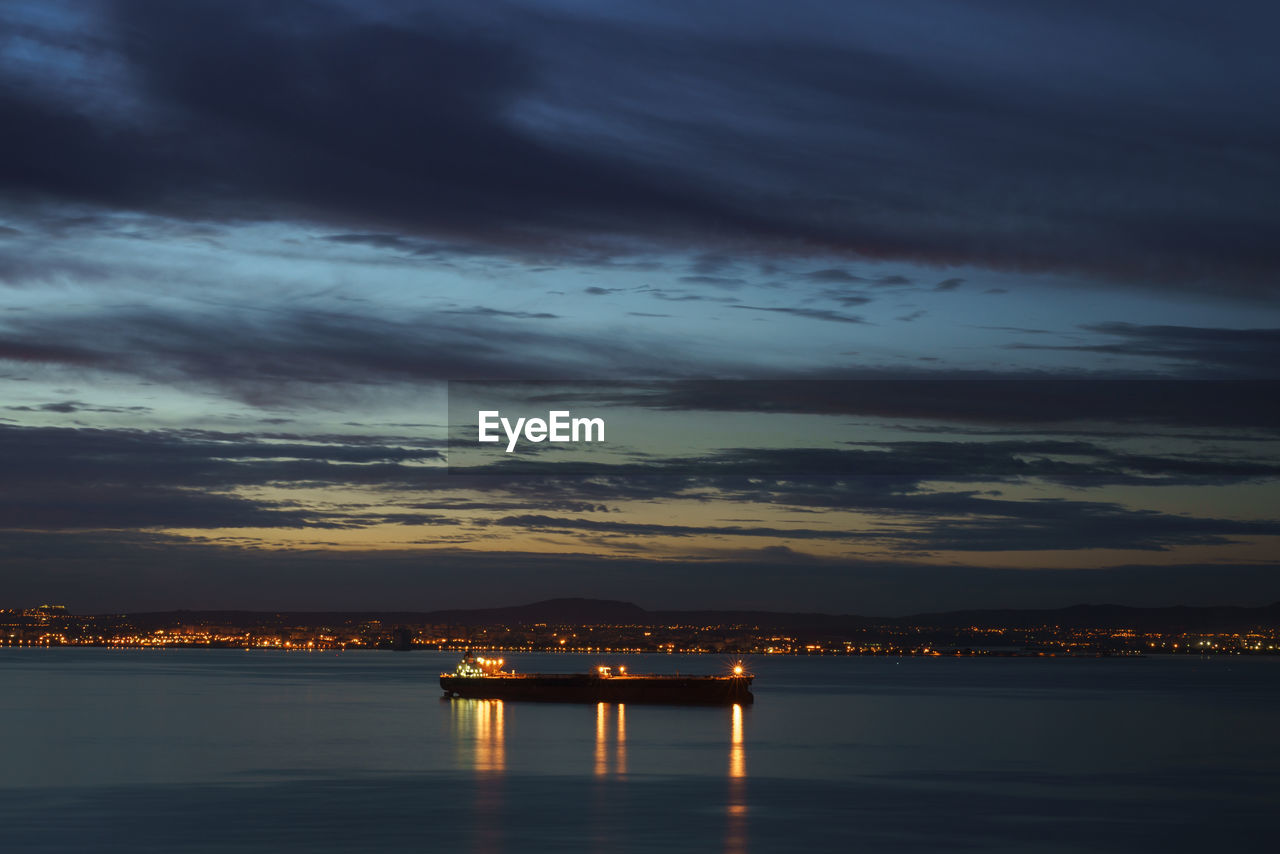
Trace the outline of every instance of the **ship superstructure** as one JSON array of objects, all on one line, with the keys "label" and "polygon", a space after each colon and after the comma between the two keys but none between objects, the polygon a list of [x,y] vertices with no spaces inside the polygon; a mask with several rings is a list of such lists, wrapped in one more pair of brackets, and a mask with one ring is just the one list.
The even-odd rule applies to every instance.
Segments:
[{"label": "ship superstructure", "polygon": [[567,702],[596,702],[725,705],[753,703],[754,698],[750,689],[754,677],[738,663],[725,675],[629,674],[624,666],[598,666],[594,672],[569,674],[526,674],[504,669],[505,659],[477,656],[468,651],[453,673],[440,674],[440,683],[447,696],[463,698]]}]

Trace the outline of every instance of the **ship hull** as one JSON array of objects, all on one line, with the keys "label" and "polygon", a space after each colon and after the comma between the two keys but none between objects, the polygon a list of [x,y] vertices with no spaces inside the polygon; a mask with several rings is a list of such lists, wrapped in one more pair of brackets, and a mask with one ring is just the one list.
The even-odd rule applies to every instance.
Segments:
[{"label": "ship hull", "polygon": [[562,675],[517,675],[473,677],[442,675],[439,682],[447,695],[463,698],[520,701],[583,703],[601,702],[694,705],[727,705],[752,703],[754,698],[750,691],[752,676],[620,676],[600,677],[588,674]]}]

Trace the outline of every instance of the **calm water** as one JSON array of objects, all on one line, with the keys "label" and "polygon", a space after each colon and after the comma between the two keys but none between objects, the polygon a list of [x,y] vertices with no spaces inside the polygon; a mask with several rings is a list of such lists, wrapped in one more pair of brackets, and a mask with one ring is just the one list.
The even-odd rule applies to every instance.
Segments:
[{"label": "calm water", "polygon": [[[419,851],[530,852],[697,851],[1275,851],[1280,790],[1280,660],[1178,658],[1129,660],[770,658],[748,662],[757,675],[755,706],[744,709],[540,705],[441,699],[435,674],[454,665],[455,654],[0,649],[0,852]],[[612,657],[635,672],[714,672],[727,663],[715,657]],[[584,671],[597,657],[508,655],[520,670]]]}]

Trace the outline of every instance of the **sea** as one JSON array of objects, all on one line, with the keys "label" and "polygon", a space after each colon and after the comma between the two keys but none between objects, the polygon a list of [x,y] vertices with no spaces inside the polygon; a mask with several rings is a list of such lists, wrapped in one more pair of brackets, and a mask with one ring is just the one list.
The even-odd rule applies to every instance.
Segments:
[{"label": "sea", "polygon": [[[0,852],[708,852],[1276,852],[1280,842],[1280,659],[1267,657],[1008,658],[758,657],[744,660],[755,676],[754,705],[724,708],[517,703],[443,698],[437,676],[457,664],[457,653],[376,651],[304,652],[185,649],[125,649],[0,648]],[[505,654],[509,666],[525,672],[580,672],[605,663],[636,673],[716,673],[734,663],[722,656]]]}]

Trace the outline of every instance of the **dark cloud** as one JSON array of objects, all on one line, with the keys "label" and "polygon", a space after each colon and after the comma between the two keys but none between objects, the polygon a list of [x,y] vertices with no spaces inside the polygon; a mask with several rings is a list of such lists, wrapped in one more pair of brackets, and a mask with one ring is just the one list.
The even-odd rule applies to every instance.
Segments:
[{"label": "dark cloud", "polygon": [[679,380],[645,387],[599,386],[601,399],[679,410],[715,410],[857,415],[994,425],[1010,428],[1029,425],[1078,425],[1084,422],[1105,422],[1131,430],[1163,425],[1280,429],[1280,396],[1273,380],[1223,380],[1064,379],[1050,375],[1038,377],[1022,375],[945,378],[901,372],[881,379],[780,379],[732,381]]},{"label": "dark cloud", "polygon": [[551,313],[541,312],[507,311],[490,307],[473,307],[465,309],[457,309],[439,310],[439,314],[468,315],[482,317],[497,317],[519,319],[556,319],[560,316]]},{"label": "dark cloud", "polygon": [[[687,220],[729,212],[684,191],[663,175],[602,155],[556,149],[508,122],[503,113],[536,88],[539,74],[515,37],[479,34],[466,23],[438,17],[393,27],[315,5],[272,14],[233,4],[193,3],[179,13],[166,3],[126,2],[112,4],[112,45],[136,76],[147,119],[115,127],[14,84],[0,88],[0,108],[16,129],[0,140],[0,174],[12,191],[193,219],[289,219],[393,225],[397,230],[337,236],[337,240],[398,249],[408,246],[401,234],[443,234],[537,252],[535,234],[563,229],[584,234],[614,228],[625,231],[657,214]],[[226,44],[236,44],[237,60],[230,62]]]},{"label": "dark cloud", "polygon": [[[439,457],[431,443],[402,437],[299,436],[289,433],[237,433],[0,427],[0,461],[8,490],[0,501],[0,576],[18,582],[39,553],[46,597],[67,589],[73,601],[108,601],[110,595],[137,596],[129,608],[167,596],[166,605],[305,606],[353,606],[336,568],[352,558],[316,547],[296,555],[145,533],[160,528],[342,529],[377,524],[430,527],[435,545],[482,542],[485,527],[564,535],[586,546],[604,536],[603,545],[668,538],[686,541],[700,569],[695,573],[669,558],[642,561],[562,555],[540,559],[559,568],[521,577],[510,591],[541,591],[562,581],[578,596],[633,583],[642,571],[651,594],[694,607],[705,585],[733,566],[744,603],[772,601],[780,571],[792,578],[798,564],[822,566],[827,591],[862,590],[863,565],[740,545],[755,540],[871,544],[900,553],[1035,551],[1072,551],[1101,548],[1159,551],[1190,545],[1227,546],[1246,538],[1280,535],[1280,522],[1134,509],[1103,500],[1016,500],[971,489],[918,489],[923,479],[1000,480],[1034,477],[1093,486],[1147,472],[1175,483],[1218,483],[1280,475],[1276,462],[1128,456],[1090,442],[1036,439],[996,442],[906,442],[850,451],[742,449],[724,453],[723,465],[677,475],[605,470],[590,478],[459,476],[419,464]],[[736,520],[696,524],[640,522],[611,508],[624,501],[658,501],[712,496],[736,512]],[[424,551],[363,554],[361,580],[399,578],[415,589],[417,575],[474,559],[422,547]],[[880,602],[912,602],[903,609],[1001,604],[1004,597],[956,598],[949,583],[914,590],[903,578],[928,570],[888,564],[905,574],[880,577]],[[1066,604],[1079,590],[1112,590],[1107,601],[1140,601],[1164,589],[1129,587],[1104,572],[1082,588],[1083,575],[1032,572],[1049,604]],[[306,507],[281,498],[280,486],[369,486],[397,499]],[[858,476],[794,476],[799,465],[862,471]],[[803,527],[750,520],[777,517],[777,511],[810,511]],[[1217,596],[1258,595],[1261,576],[1240,588],[1216,587]],[[457,578],[441,582],[435,596],[466,596],[467,586]],[[521,555],[502,553],[501,572],[530,565]],[[944,570],[978,580],[987,570],[952,566]],[[1019,586],[1018,605],[1042,600]],[[295,572],[308,572],[313,583],[294,588]],[[59,532],[59,539],[39,539],[39,531]],[[850,528],[846,512],[865,520]],[[7,583],[11,596],[28,587]],[[278,491],[239,490],[270,485]],[[362,595],[383,590],[378,581]]]},{"label": "dark cloud", "polygon": [[1024,334],[1051,334],[1051,330],[1045,329],[1021,327],[1009,326],[980,326],[979,328],[989,330],[1014,332]]},{"label": "dark cloud", "polygon": [[115,360],[110,354],[93,352],[79,347],[42,342],[38,340],[5,339],[0,336],[0,360],[58,364],[76,366],[109,367]]},{"label": "dark cloud", "polygon": [[273,528],[342,528],[351,526],[350,521],[262,501],[198,491],[121,483],[85,485],[59,483],[56,488],[27,487],[21,495],[8,493],[0,498],[0,530],[162,529]]},{"label": "dark cloud", "polygon": [[1067,345],[1011,344],[1011,349],[1087,352],[1158,359],[1163,361],[1187,364],[1200,369],[1215,370],[1220,373],[1225,369],[1237,375],[1275,377],[1280,369],[1280,329],[1232,329],[1163,325],[1146,325],[1113,322],[1083,326],[1085,330],[1118,339],[1106,343]]},{"label": "dark cloud", "polygon": [[853,274],[845,270],[837,268],[826,269],[813,271],[805,274],[806,277],[815,281],[837,283],[843,283],[866,282],[864,278]]},{"label": "dark cloud", "polygon": [[[527,502],[478,500],[463,498],[457,498],[446,500],[435,500],[427,502],[415,503],[408,505],[414,509],[483,512],[523,510],[528,508]],[[540,504],[540,509],[559,512],[592,513],[606,513],[613,512],[609,506],[580,501],[552,499]]]},{"label": "dark cloud", "polygon": [[104,281],[113,271],[106,265],[80,258],[34,252],[29,247],[0,251],[0,284],[15,287],[27,287],[62,283],[68,281],[91,282]]},{"label": "dark cloud", "polygon": [[[0,174],[13,199],[49,199],[198,220],[301,220],[328,223],[383,248],[403,249],[402,240],[430,237],[533,255],[584,251],[620,236],[696,248],[712,259],[745,240],[769,253],[835,252],[861,257],[1015,269],[1086,270],[1138,284],[1210,287],[1253,296],[1271,291],[1280,259],[1275,241],[1275,112],[1248,94],[1277,88],[1265,21],[1249,27],[1186,2],[1170,14],[1121,16],[1077,10],[1068,29],[1044,8],[979,5],[946,10],[945,48],[928,53],[854,11],[798,12],[783,27],[761,7],[735,8],[733,30],[700,31],[506,8],[501,16],[458,4],[412,10],[311,5],[268,11],[253,3],[112,3],[83,49],[84,63],[108,63],[128,90],[98,93],[95,109],[82,109],[83,92],[27,85],[30,64],[0,68],[0,104],[8,130],[0,139]],[[1021,50],[974,40],[995,18],[1016,23]],[[28,36],[77,49],[64,33],[27,27]],[[529,117],[542,110],[561,117],[562,132]],[[808,274],[822,281],[850,281],[834,268]],[[714,112],[695,93],[725,93]]]},{"label": "dark cloud", "polygon": [[[454,607],[493,607],[495,590],[501,591],[500,606],[571,595],[630,601],[647,608],[729,608],[893,615],[976,607],[1057,607],[1086,601],[1168,606],[1188,603],[1260,605],[1275,601],[1276,564],[1139,566],[1033,571],[949,565],[942,567],[902,561],[814,560],[755,549],[720,560],[709,557],[694,561],[596,557],[582,554],[549,555],[436,548],[408,551],[273,550],[203,543],[195,539],[148,533],[19,533],[0,540],[0,578],[13,602],[58,601],[81,613],[194,608],[329,610],[431,610]],[[821,604],[814,608],[813,590],[822,590]]]},{"label": "dark cloud", "polygon": [[831,310],[793,307],[767,307],[744,305],[733,305],[732,308],[784,314],[811,319],[852,324],[866,324],[865,320],[859,316],[845,314]]},{"label": "dark cloud", "polygon": [[873,298],[861,292],[844,289],[830,289],[822,291],[821,296],[847,308],[865,305],[872,302]]},{"label": "dark cloud", "polygon": [[331,242],[352,245],[362,245],[380,249],[399,251],[414,254],[420,254],[425,251],[426,247],[421,241],[413,240],[397,234],[365,234],[351,233],[330,235],[322,239]]},{"label": "dark cloud", "polygon": [[729,302],[733,299],[728,297],[723,298],[711,297],[698,294],[693,294],[683,291],[674,291],[657,288],[648,288],[644,291],[656,299],[671,302],[700,302],[704,301],[719,302]]},{"label": "dark cloud", "polygon": [[150,407],[137,405],[124,407],[97,406],[77,401],[62,401],[37,405],[20,405],[4,407],[11,411],[34,412],[45,412],[67,414],[80,412],[97,413],[111,413],[116,414],[146,412],[151,411]]},{"label": "dark cloud", "polygon": [[385,437],[361,441],[354,437],[315,436],[310,441],[279,434],[233,434],[202,431],[108,429],[0,426],[0,457],[10,488],[25,491],[42,485],[92,488],[131,485],[139,488],[228,490],[236,486],[299,483],[375,482],[401,463],[419,463],[442,459],[438,440]]},{"label": "dark cloud", "polygon": [[[860,538],[909,545],[913,548],[1003,550],[1024,548],[1055,549],[1114,547],[1127,528],[1129,548],[1162,548],[1176,542],[1223,543],[1230,536],[1271,532],[1270,524],[1136,511],[1097,501],[1014,501],[966,490],[919,490],[920,483],[1040,479],[1080,486],[1137,483],[1145,485],[1216,484],[1280,477],[1280,465],[1274,459],[1157,457],[1120,454],[1089,442],[1033,439],[1001,442],[902,442],[871,449],[737,449],[704,459],[602,467],[589,478],[556,476],[554,467],[540,473],[471,477],[420,464],[442,458],[435,441],[366,436],[362,443],[324,435],[305,442],[290,434],[237,434],[202,431],[155,431],[0,427],[0,458],[10,490],[0,528],[179,527],[352,527],[382,521],[403,524],[445,524],[441,511],[509,514],[480,524],[643,536],[707,536],[845,540]],[[755,525],[675,525],[549,516],[553,512],[605,513],[617,502],[674,499],[694,493],[740,505],[851,511],[900,520],[898,528],[859,531]],[[360,485],[420,496],[385,506],[349,503],[311,510],[232,495],[244,487],[337,486]],[[472,489],[488,498],[443,496],[442,492]]]},{"label": "dark cloud", "polygon": [[684,537],[698,535],[738,537],[764,537],[806,540],[816,539],[829,540],[850,540],[864,538],[862,534],[855,534],[847,531],[731,525],[719,526],[698,526],[642,523],[608,520],[556,517],[536,514],[516,515],[484,521],[485,525],[522,528],[535,531],[560,532],[581,530],[638,536],[665,536]]},{"label": "dark cloud", "polygon": [[1176,546],[1199,545],[1226,545],[1240,541],[1241,537],[1274,536],[1280,533],[1280,522],[1198,518],[1144,511],[1122,511],[1112,508],[1100,513],[1082,510],[1067,503],[1050,510],[1062,509],[1061,513],[1045,513],[1041,519],[1013,521],[1006,519],[995,519],[985,522],[941,526],[914,540],[915,546],[922,550],[978,552],[1105,549],[1166,551]]},{"label": "dark cloud", "polygon": [[745,280],[740,278],[708,275],[693,275],[679,277],[680,282],[695,284],[701,284],[728,290],[736,290],[747,284]]},{"label": "dark cloud", "polygon": [[[1128,509],[1110,503],[1060,500],[1026,501],[1001,501],[975,497],[970,494],[946,494],[922,497],[912,508],[920,517],[935,520],[933,525],[814,529],[753,525],[688,525],[639,523],[616,520],[558,517],[536,514],[501,517],[484,524],[555,533],[582,531],[644,537],[761,537],[789,540],[819,540],[904,546],[910,552],[951,551],[1054,551],[1104,548],[1161,551],[1180,545],[1222,545],[1232,543],[1236,537],[1280,535],[1280,522],[1203,518]],[[897,516],[884,504],[877,510]],[[909,502],[905,497],[894,510]]]},{"label": "dark cloud", "polygon": [[[102,369],[166,384],[197,383],[255,405],[275,406],[319,397],[340,398],[396,384],[465,379],[534,379],[561,376],[668,375],[679,366],[638,337],[626,340],[583,332],[573,336],[535,329],[521,320],[554,320],[553,314],[479,307],[428,312],[403,312],[393,320],[357,314],[283,309],[264,312],[227,310],[177,314],[147,308],[127,309],[67,317],[28,312],[0,324],[0,359]],[[74,346],[48,342],[74,339]]]},{"label": "dark cloud", "polygon": [[[905,507],[900,497],[924,482],[962,483],[1014,481],[1037,479],[1078,488],[1120,485],[1138,486],[1223,485],[1280,478],[1280,456],[1220,453],[1214,456],[1180,453],[1136,455],[1115,451],[1093,443],[1043,439],[966,442],[916,442],[870,443],[874,449],[840,450],[821,448],[797,449],[728,449],[714,456],[686,462],[688,471],[703,473],[724,488],[733,489],[732,475],[759,478],[749,491],[761,496],[815,495],[829,489],[828,507]],[[913,494],[909,501],[927,505],[929,493]],[[928,504],[921,513],[939,509]],[[797,482],[786,488],[790,476]],[[812,497],[798,503],[812,503]]]}]

